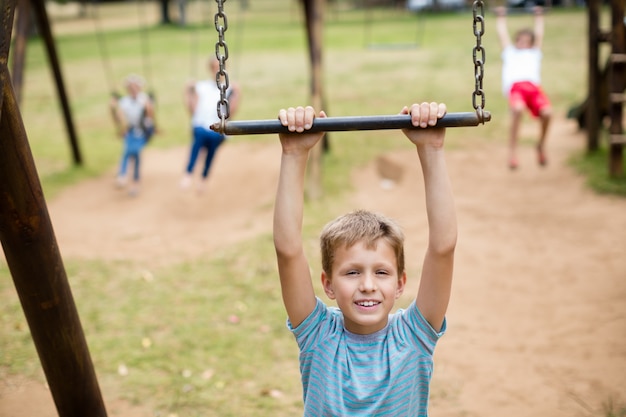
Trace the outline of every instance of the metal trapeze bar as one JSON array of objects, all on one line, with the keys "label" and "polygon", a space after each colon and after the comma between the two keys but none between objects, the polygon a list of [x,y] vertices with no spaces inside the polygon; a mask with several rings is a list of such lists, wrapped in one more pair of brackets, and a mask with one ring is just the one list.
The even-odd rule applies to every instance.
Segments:
[{"label": "metal trapeze bar", "polygon": [[[359,130],[379,130],[413,128],[410,115],[399,114],[399,115],[357,116],[316,118],[308,132],[354,131]],[[263,120],[226,121],[223,130],[221,122],[213,124],[210,129],[229,135],[245,135],[289,133],[288,129],[277,119]],[[476,126],[490,120],[491,116],[488,111],[484,111],[482,122],[476,112],[448,113],[438,120],[436,127],[467,127]]]}]

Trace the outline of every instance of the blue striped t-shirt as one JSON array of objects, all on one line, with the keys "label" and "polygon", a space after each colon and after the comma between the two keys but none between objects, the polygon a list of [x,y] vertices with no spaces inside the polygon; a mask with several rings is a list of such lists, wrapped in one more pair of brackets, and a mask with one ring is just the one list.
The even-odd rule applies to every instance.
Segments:
[{"label": "blue striped t-shirt", "polygon": [[433,368],[433,353],[437,341],[444,334],[446,327],[445,319],[440,332],[436,332],[423,317],[413,301],[406,310],[402,309],[390,315],[386,328],[372,334],[360,335],[349,332],[344,328],[343,315],[337,307],[327,307],[318,297],[317,304],[313,312],[295,330],[287,320],[287,326],[294,334],[300,349],[300,367],[303,389],[305,417],[355,416],[372,417],[376,416],[411,417],[427,416],[429,389]]}]

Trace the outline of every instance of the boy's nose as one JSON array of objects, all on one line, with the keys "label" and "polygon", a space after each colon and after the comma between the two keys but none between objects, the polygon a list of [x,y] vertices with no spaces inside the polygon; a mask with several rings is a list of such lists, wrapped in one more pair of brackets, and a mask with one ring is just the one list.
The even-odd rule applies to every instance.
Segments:
[{"label": "boy's nose", "polygon": [[371,273],[365,273],[363,276],[361,283],[361,290],[364,292],[370,292],[376,290],[376,285],[375,280]]}]

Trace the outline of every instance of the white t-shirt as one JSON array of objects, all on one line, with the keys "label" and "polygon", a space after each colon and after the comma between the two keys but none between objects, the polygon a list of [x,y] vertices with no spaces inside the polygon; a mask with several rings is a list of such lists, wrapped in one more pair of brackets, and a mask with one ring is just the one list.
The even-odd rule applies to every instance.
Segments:
[{"label": "white t-shirt", "polygon": [[129,96],[123,96],[119,101],[119,106],[125,118],[127,124],[129,128],[141,128],[142,121],[146,104],[150,98],[143,92],[138,94],[136,98]]},{"label": "white t-shirt", "polygon": [[217,114],[217,105],[220,99],[220,91],[215,81],[213,80],[204,80],[196,82],[195,86],[195,90],[197,97],[197,102],[195,111],[192,117],[192,126],[202,127],[206,129],[210,129],[211,125],[220,121],[220,120]]},{"label": "white t-shirt", "polygon": [[540,49],[532,48],[519,49],[512,46],[508,46],[503,51],[501,56],[503,61],[502,74],[502,87],[504,95],[508,96],[511,88],[514,83],[522,81],[529,81],[539,85],[541,80],[540,76],[541,68],[542,53]]}]

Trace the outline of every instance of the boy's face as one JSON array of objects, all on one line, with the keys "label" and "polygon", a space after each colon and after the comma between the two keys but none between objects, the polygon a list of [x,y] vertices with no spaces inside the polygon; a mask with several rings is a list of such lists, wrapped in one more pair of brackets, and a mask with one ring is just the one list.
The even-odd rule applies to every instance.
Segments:
[{"label": "boy's face", "polygon": [[139,84],[135,82],[128,82],[126,86],[127,88],[128,94],[133,97],[136,97],[141,90],[141,88]]},{"label": "boy's face", "polygon": [[358,242],[349,248],[342,246],[337,250],[332,268],[332,278],[322,272],[322,282],[325,291],[329,298],[336,301],[343,314],[346,329],[353,333],[360,334],[371,334],[385,327],[388,320],[388,315],[393,307],[397,298],[403,293],[407,275],[398,276],[396,257],[392,247],[383,239],[379,239],[375,248],[367,248],[363,242]]},{"label": "boy's face", "polygon": [[525,49],[532,48],[533,44],[533,40],[531,36],[527,33],[520,33],[515,40],[515,47],[518,49]]}]

